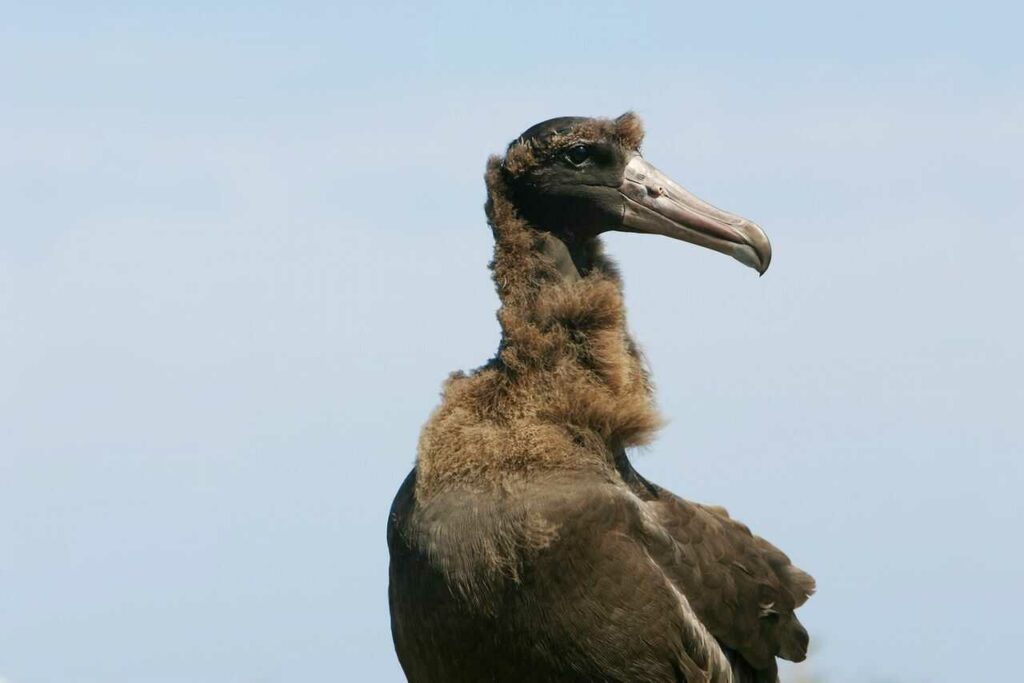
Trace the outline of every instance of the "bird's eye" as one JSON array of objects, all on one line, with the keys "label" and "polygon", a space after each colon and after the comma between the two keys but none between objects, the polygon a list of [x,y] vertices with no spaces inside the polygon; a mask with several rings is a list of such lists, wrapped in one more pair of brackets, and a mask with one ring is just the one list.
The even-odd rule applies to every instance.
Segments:
[{"label": "bird's eye", "polygon": [[568,149],[565,155],[567,160],[571,163],[578,166],[581,165],[590,157],[591,151],[589,147],[585,145],[579,144]]}]

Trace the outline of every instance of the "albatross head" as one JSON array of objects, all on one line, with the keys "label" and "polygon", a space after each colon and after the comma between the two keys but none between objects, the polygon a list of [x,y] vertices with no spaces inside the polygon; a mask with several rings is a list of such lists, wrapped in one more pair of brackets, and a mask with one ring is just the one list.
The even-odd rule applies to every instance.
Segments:
[{"label": "albatross head", "polygon": [[663,235],[725,253],[763,274],[771,261],[771,244],[762,229],[751,221],[719,209],[698,198],[646,161],[639,150],[643,135],[641,123],[635,114],[627,113],[613,120],[579,117],[559,117],[533,125],[509,145],[503,165],[512,200],[525,220],[567,242],[579,242],[609,230]]}]

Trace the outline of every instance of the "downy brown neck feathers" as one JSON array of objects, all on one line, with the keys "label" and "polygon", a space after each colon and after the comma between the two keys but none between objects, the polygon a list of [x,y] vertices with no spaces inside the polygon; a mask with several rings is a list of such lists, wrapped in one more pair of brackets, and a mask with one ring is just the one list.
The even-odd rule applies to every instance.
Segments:
[{"label": "downy brown neck feathers", "polygon": [[603,254],[600,242],[596,237],[568,247],[559,238],[533,227],[520,217],[511,201],[499,156],[490,158],[486,175],[488,194],[487,215],[495,237],[495,254],[491,267],[501,302],[498,317],[503,335],[497,355],[483,367],[469,373],[455,372],[445,384],[442,402],[422,431],[418,455],[417,495],[423,499],[443,490],[457,487],[482,488],[508,485],[534,473],[559,470],[592,470],[614,476],[613,454],[621,448],[646,443],[661,423],[653,404],[651,386],[637,349],[627,333],[620,278],[613,264]]}]

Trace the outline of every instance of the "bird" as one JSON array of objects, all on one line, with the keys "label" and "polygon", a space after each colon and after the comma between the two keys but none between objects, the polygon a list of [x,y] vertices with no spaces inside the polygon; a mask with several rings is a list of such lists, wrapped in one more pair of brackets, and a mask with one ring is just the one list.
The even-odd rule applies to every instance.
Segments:
[{"label": "bird", "polygon": [[496,682],[595,682],[776,683],[779,659],[805,659],[810,637],[794,612],[815,590],[814,578],[721,507],[690,502],[647,480],[634,469],[626,450],[649,443],[661,425],[646,360],[627,329],[621,275],[600,241],[604,231],[657,234],[722,252],[763,275],[771,260],[771,243],[759,225],[705,203],[660,171],[642,156],[643,124],[634,112],[614,118],[558,117],[533,125],[487,162],[485,211],[494,239],[493,276],[500,302],[501,341],[493,358],[476,370],[452,373],[443,385],[441,401],[421,431],[414,466],[395,497],[388,516],[389,602],[393,641],[401,667],[410,683]]}]

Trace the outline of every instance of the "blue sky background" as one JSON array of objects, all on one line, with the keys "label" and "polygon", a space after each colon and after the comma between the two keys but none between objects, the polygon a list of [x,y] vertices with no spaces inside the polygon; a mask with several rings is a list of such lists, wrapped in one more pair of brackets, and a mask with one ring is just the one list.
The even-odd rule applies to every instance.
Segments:
[{"label": "blue sky background", "polygon": [[836,683],[937,683],[1004,679],[1022,634],[1023,570],[1024,190],[1024,11],[1009,3],[623,3],[411,4],[8,3],[0,31],[0,681],[7,683],[250,683],[402,680],[388,634],[384,529],[390,498],[413,461],[417,434],[448,371],[483,363],[497,345],[496,301],[486,268],[492,242],[482,214],[484,160],[527,126],[552,115],[641,113],[647,124],[646,157],[702,197],[760,222],[774,241],[774,265],[763,279],[718,254],[654,237],[615,234],[607,240],[625,272],[631,326],[649,356],[669,426],[636,463],[647,476],[687,497],[724,505],[818,577],[819,593],[802,611],[816,642],[807,670]]}]

